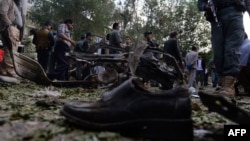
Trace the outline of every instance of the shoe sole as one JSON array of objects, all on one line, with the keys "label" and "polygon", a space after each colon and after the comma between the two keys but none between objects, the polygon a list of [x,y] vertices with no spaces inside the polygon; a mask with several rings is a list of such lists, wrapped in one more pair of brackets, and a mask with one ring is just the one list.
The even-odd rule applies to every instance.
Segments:
[{"label": "shoe sole", "polygon": [[250,124],[250,120],[249,122],[250,117],[250,113],[247,112],[241,109],[231,102],[230,102],[224,97],[220,95],[217,95],[207,94],[203,92],[200,92],[198,93],[203,104],[207,107],[208,107],[209,111],[211,111],[216,112],[233,121],[240,124]]},{"label": "shoe sole", "polygon": [[174,120],[162,119],[141,119],[117,122],[113,123],[101,123],[91,122],[84,120],[82,120],[76,117],[72,116],[66,112],[62,110],[59,112],[68,119],[68,121],[81,128],[98,131],[112,131],[121,133],[121,135],[138,138],[137,137],[141,138],[152,139],[160,139],[178,141],[192,141],[193,139],[193,123],[191,119],[180,120],[172,119]]}]

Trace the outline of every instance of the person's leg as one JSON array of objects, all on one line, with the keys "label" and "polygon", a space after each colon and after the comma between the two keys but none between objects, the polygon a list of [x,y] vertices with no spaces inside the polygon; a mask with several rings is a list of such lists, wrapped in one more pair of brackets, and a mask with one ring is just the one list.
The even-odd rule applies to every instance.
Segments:
[{"label": "person's leg", "polygon": [[37,51],[37,56],[38,62],[42,67],[45,71],[44,63],[44,59],[43,61],[44,57],[43,52],[40,50]]},{"label": "person's leg", "polygon": [[48,69],[48,73],[51,74],[54,72],[55,68],[55,55],[54,51],[50,53],[49,62]]},{"label": "person's leg", "polygon": [[199,77],[201,77],[199,75],[199,71],[198,70],[196,71],[197,75],[195,79],[196,79],[197,87],[200,79]]},{"label": "person's leg", "polygon": [[206,73],[204,75],[204,86],[207,86],[208,84],[208,75],[210,74]]},{"label": "person's leg", "polygon": [[204,80],[205,82],[204,76],[204,74],[205,76],[204,71],[200,71],[200,79],[201,87],[204,87],[204,83],[205,85]]},{"label": "person's leg", "polygon": [[196,88],[197,88],[196,77],[197,77],[196,70],[194,70],[193,73],[193,87]]},{"label": "person's leg", "polygon": [[213,53],[214,57],[214,61],[216,69],[219,74],[222,74],[223,70],[224,51],[224,47],[223,45],[224,39],[223,32],[221,28],[222,27],[218,27],[216,22],[211,22],[211,38]]},{"label": "person's leg", "polygon": [[193,86],[194,88],[194,83],[196,83],[195,78],[196,80],[195,73],[196,75],[196,70],[190,70],[189,75],[188,88]]},{"label": "person's leg", "polygon": [[45,61],[44,59],[45,63],[45,67],[46,67],[45,71],[47,74],[49,63],[50,55],[50,51],[46,50],[45,53]]},{"label": "person's leg", "polygon": [[225,37],[224,44],[224,57],[223,74],[224,78],[222,82],[222,85],[223,89],[218,93],[220,94],[230,96],[234,96],[235,94],[234,84],[237,76],[239,75],[239,65],[240,53],[239,48],[244,40],[245,38],[245,33],[243,23],[243,17],[242,12],[240,12],[236,10],[232,10],[229,14],[225,14],[221,19],[223,25],[224,39]]},{"label": "person's leg", "polygon": [[60,52],[56,55],[58,55],[57,61],[57,65],[55,71],[55,72],[59,72],[60,74],[58,79],[61,80],[68,80],[68,75],[69,63],[65,55],[65,52]]},{"label": "person's leg", "polygon": [[82,74],[82,79],[85,79],[89,74],[90,76],[90,72],[91,68],[89,64],[85,63],[86,64],[81,64],[85,66],[82,72],[83,76]]},{"label": "person's leg", "polygon": [[67,57],[65,55],[65,51],[62,50],[66,44],[62,43],[57,43],[57,44],[55,48],[56,62],[56,67],[54,73],[54,74],[57,78],[59,80],[68,80],[68,75],[69,63]]},{"label": "person's leg", "polygon": [[45,72],[47,71],[49,59],[49,51],[45,50],[38,50],[37,53],[38,55],[37,56],[39,64],[41,65]]},{"label": "person's leg", "polygon": [[227,17],[224,17],[224,22],[225,26],[224,30],[225,40],[224,59],[224,63],[223,67],[224,67],[223,71],[223,75],[226,76],[234,76],[234,77],[238,76],[239,72],[239,65],[240,53],[239,49],[245,38],[245,33],[243,23],[243,18],[242,13],[238,13],[228,15]]},{"label": "person's leg", "polygon": [[216,72],[214,71],[216,70],[212,70],[211,72],[212,86],[212,87],[216,87],[218,83],[218,76]]},{"label": "person's leg", "polygon": [[82,62],[77,61],[76,64],[76,80],[81,80],[82,78],[82,64],[83,66]]},{"label": "person's leg", "polygon": [[215,86],[217,86],[219,82],[219,76],[217,72],[214,72],[214,78],[215,76],[214,81]]},{"label": "person's leg", "polygon": [[4,49],[5,55],[4,53],[4,58],[2,66],[2,74],[14,77],[18,77],[14,69],[13,60],[11,56],[11,54],[12,50],[17,52],[18,46],[19,37],[20,33],[18,29],[17,28],[13,26],[9,26],[8,29],[6,29],[2,35],[3,39],[2,38]]}]

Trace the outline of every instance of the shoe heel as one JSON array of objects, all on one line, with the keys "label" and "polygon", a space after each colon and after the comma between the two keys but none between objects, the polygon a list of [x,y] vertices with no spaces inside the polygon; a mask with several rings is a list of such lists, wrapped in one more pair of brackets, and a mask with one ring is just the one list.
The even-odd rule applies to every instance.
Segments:
[{"label": "shoe heel", "polygon": [[165,140],[174,141],[193,141],[193,124],[192,120],[162,120],[158,121],[150,121],[136,128],[133,125],[133,128],[127,130],[122,132],[121,134],[125,136],[128,136],[136,138],[140,138],[149,139],[155,141],[167,141]]}]

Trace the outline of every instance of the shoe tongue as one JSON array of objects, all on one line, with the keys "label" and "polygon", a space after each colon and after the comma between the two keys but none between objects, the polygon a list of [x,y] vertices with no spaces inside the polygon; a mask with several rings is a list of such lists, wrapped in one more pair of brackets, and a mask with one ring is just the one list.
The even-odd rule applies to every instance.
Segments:
[{"label": "shoe tongue", "polygon": [[120,100],[124,98],[134,96],[135,94],[144,93],[142,92],[147,92],[147,91],[143,89],[139,86],[138,85],[137,83],[132,80],[134,79],[130,79],[126,81],[121,84],[117,87],[112,90],[107,92],[102,95],[101,101],[107,101],[113,99],[111,100],[118,98],[116,99]]},{"label": "shoe tongue", "polygon": [[130,79],[126,81],[121,84],[117,87],[112,90],[107,92],[103,94],[101,100],[103,101],[107,101],[116,97],[123,97],[123,95],[126,95],[129,90],[129,88],[130,90],[132,86],[130,85],[132,84]]}]

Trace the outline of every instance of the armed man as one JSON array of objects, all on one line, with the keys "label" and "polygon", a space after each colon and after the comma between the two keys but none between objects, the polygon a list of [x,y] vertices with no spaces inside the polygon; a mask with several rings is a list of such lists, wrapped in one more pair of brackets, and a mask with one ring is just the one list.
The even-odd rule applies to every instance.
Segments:
[{"label": "armed man", "polygon": [[200,11],[205,11],[205,15],[207,20],[211,23],[212,45],[213,50],[214,54],[214,60],[216,69],[219,75],[220,75],[222,88],[214,93],[225,96],[234,97],[235,95],[234,87],[234,83],[236,78],[239,74],[239,65],[240,53],[239,48],[244,41],[245,33],[243,23],[243,13],[247,10],[249,14],[250,8],[250,0],[198,0],[198,7]]},{"label": "armed man", "polygon": [[54,40],[53,34],[51,32],[52,26],[52,22],[49,20],[45,22],[43,27],[35,32],[33,40],[33,42],[36,46],[37,56],[39,64],[42,66],[45,72],[47,71],[48,64],[49,62],[50,52],[55,41]]}]

